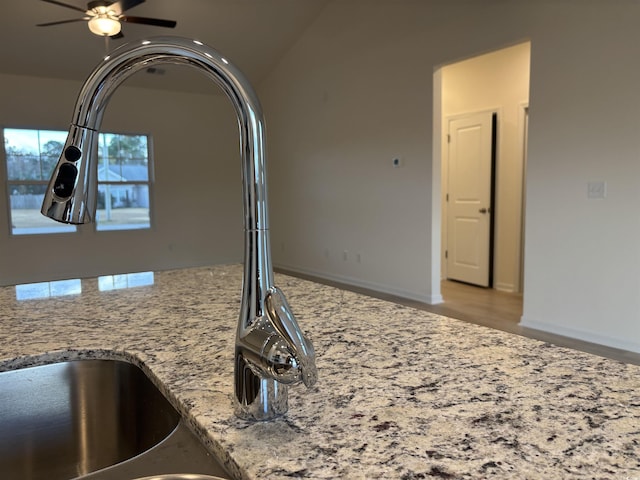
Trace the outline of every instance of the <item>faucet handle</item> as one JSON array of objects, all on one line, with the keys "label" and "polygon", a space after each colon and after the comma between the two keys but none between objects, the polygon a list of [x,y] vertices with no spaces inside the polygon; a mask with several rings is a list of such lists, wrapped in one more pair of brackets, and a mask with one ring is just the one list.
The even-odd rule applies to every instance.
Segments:
[{"label": "faucet handle", "polygon": [[286,343],[284,347],[293,353],[293,357],[299,368],[302,380],[306,387],[311,387],[317,382],[317,370],[315,364],[315,352],[311,341],[305,337],[300,328],[282,291],[278,288],[274,286],[269,289],[265,299],[265,308],[269,319],[274,328]]}]

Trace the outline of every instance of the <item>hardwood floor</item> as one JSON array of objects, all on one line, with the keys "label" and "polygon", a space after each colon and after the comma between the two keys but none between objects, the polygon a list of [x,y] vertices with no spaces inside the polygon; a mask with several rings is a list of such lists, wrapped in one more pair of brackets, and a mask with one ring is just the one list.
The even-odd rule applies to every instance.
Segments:
[{"label": "hardwood floor", "polygon": [[480,325],[543,341],[557,345],[632,364],[640,365],[640,354],[548,333],[520,326],[519,322],[522,314],[522,295],[503,292],[452,281],[442,281],[441,288],[444,304],[433,305],[334,281],[284,270],[276,269],[281,273],[306,279],[381,299]]},{"label": "hardwood floor", "polygon": [[442,281],[441,286],[441,292],[445,302],[439,305],[423,305],[422,308],[444,315],[473,323],[477,323],[499,329],[511,331],[518,323],[522,315],[522,295],[502,292],[491,289],[478,287],[454,281]]}]

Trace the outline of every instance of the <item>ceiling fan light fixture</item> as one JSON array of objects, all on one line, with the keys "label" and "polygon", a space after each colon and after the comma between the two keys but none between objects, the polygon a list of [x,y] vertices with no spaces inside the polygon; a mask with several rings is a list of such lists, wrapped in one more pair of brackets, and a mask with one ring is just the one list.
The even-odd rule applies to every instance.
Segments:
[{"label": "ceiling fan light fixture", "polygon": [[112,17],[107,14],[98,14],[90,19],[88,22],[88,26],[91,32],[99,36],[110,36],[117,35],[121,30],[121,25],[118,19]]},{"label": "ceiling fan light fixture", "polygon": [[62,0],[41,0],[41,1],[83,13],[83,17],[51,22],[41,23],[36,26],[43,27],[84,21],[88,21],[89,30],[96,35],[106,37],[114,37],[119,38],[123,22],[169,28],[175,28],[177,23],[175,20],[170,20],[126,15],[124,12],[140,5],[146,0],[88,0],[86,10],[80,7],[66,3]]}]

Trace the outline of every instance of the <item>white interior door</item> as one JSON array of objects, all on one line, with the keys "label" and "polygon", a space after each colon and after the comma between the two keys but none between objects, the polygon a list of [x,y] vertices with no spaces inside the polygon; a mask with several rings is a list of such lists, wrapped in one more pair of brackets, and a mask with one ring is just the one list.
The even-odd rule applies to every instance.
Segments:
[{"label": "white interior door", "polygon": [[491,286],[492,174],[493,152],[493,113],[485,112],[454,119],[449,122],[448,197],[447,214],[447,278],[487,287]]}]

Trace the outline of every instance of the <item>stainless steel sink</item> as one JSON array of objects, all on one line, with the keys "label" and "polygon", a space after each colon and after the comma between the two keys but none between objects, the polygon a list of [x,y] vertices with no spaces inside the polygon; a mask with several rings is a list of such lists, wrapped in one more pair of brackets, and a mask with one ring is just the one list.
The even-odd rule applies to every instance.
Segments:
[{"label": "stainless steel sink", "polygon": [[127,362],[112,360],[80,360],[27,368],[0,373],[0,470],[2,477],[14,480],[66,480],[80,477],[93,480],[128,479],[171,473],[209,474],[230,479],[221,465],[203,446],[182,420],[179,414],[139,368]]}]

